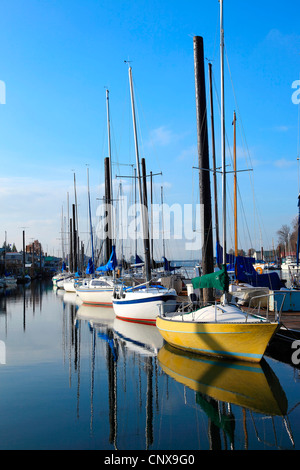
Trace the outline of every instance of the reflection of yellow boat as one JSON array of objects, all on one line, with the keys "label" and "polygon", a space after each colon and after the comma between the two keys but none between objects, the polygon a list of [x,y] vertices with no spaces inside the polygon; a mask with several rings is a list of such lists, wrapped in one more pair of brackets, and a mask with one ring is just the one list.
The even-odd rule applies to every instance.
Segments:
[{"label": "reflection of yellow boat", "polygon": [[181,383],[196,391],[222,402],[226,402],[240,406],[265,415],[284,416],[287,414],[287,401],[286,396],[277,378],[268,364],[264,361],[260,364],[248,364],[244,362],[233,361],[233,362],[202,357],[198,355],[191,354],[175,349],[166,344],[158,353],[158,359],[161,367],[165,373]]},{"label": "reflection of yellow boat", "polygon": [[247,315],[234,305],[227,304],[226,306],[219,305],[213,306],[208,306],[188,314],[167,315],[158,317],[156,323],[159,330],[165,340],[174,347],[190,352],[207,355],[254,362],[258,362],[262,359],[269,342],[279,327],[279,323],[266,321],[250,315]]}]

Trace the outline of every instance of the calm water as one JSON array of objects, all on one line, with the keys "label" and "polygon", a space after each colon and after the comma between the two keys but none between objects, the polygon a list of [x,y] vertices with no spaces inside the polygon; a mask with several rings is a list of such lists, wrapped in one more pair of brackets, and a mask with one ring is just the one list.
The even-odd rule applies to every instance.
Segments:
[{"label": "calm water", "polygon": [[267,356],[260,366],[238,363],[230,363],[183,355],[165,346],[155,327],[136,325],[116,320],[112,309],[77,305],[75,295],[53,290],[51,283],[34,283],[28,288],[20,287],[0,298],[0,449],[36,449],[175,450],[242,449],[300,449],[300,377],[298,369]]}]

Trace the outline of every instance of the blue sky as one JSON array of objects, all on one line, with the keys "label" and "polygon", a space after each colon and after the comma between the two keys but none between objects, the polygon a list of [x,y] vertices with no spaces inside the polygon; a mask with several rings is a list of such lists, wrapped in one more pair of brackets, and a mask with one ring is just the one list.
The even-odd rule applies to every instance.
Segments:
[{"label": "blue sky", "polygon": [[[7,230],[8,241],[22,247],[22,227],[26,227],[26,240],[39,239],[45,251],[59,255],[62,205],[66,213],[67,191],[73,203],[73,175],[75,171],[82,226],[82,239],[86,238],[87,224],[86,165],[89,165],[92,206],[95,214],[99,198],[103,196],[104,158],[107,154],[105,86],[110,89],[110,97],[114,174],[127,174],[129,168],[117,165],[135,162],[127,66],[123,60],[131,60],[140,126],[141,155],[146,157],[148,171],[163,172],[163,177],[156,177],[156,198],[161,184],[165,184],[164,199],[167,204],[198,203],[197,176],[192,167],[197,165],[197,131],[196,127],[193,49],[193,35],[204,36],[205,56],[213,62],[215,81],[215,112],[218,162],[220,163],[218,94],[219,90],[219,1],[119,0],[2,0],[0,9],[0,79],[6,84],[6,104],[0,106],[0,203],[1,239]],[[290,224],[297,214],[298,174],[297,170],[298,106],[292,103],[292,83],[300,77],[300,53],[299,4],[294,0],[287,0],[280,8],[271,1],[238,2],[233,0],[224,0],[226,57],[226,124],[228,139],[228,160],[232,146],[232,118],[234,109],[238,114],[238,164],[241,169],[254,168],[253,174],[241,173],[239,179],[242,212],[239,216],[240,243],[243,248],[260,247],[260,237],[266,250],[277,241],[276,231],[284,224]],[[180,252],[175,250],[169,257],[177,258]]]}]

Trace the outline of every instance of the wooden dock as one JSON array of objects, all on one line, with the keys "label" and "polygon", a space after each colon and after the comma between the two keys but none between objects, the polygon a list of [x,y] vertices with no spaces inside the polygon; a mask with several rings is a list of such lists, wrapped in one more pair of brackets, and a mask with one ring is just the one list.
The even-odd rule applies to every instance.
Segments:
[{"label": "wooden dock", "polygon": [[283,312],[281,315],[281,321],[284,325],[285,326],[290,329],[294,329],[300,331],[300,312]]}]

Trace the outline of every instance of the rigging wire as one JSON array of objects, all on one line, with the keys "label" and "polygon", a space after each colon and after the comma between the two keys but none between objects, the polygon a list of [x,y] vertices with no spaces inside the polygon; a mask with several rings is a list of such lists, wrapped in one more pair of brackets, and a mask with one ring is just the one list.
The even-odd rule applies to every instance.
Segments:
[{"label": "rigging wire", "polygon": [[299,170],[300,152],[300,103],[298,106],[298,133],[297,150],[297,154],[298,178],[298,195],[300,192],[300,177]]},{"label": "rigging wire", "polygon": [[[233,202],[231,190],[227,192],[228,196],[229,202],[231,209],[228,214],[228,225],[231,242],[233,246],[233,240],[232,229],[233,225],[232,218],[231,214],[233,213]],[[245,215],[245,211],[243,201],[241,195],[239,182],[238,181],[237,186],[239,198],[240,203],[239,204],[240,210],[242,211],[242,215],[244,215],[244,221],[246,228],[250,244],[252,243],[249,229],[247,220]],[[216,97],[218,105],[219,115],[220,113],[220,99],[217,90],[214,74],[213,71],[213,76],[214,90]],[[226,139],[228,152],[233,163],[233,158],[229,142],[228,135],[226,131]],[[239,235],[239,246],[241,246],[240,233]],[[218,182],[218,194],[220,194],[220,188]]]},{"label": "rigging wire", "polygon": [[[226,46],[225,47],[226,59],[230,78],[234,99],[235,102],[240,124],[239,128],[240,130],[241,139],[243,143],[243,147],[245,152],[245,157],[248,168],[253,168],[253,166],[248,144],[247,141],[241,114],[239,107],[235,89],[232,76],[231,70],[228,57]],[[250,171],[249,174],[250,184],[252,189],[252,193],[254,208],[253,206],[254,216],[254,234],[256,230],[255,227],[255,221],[257,220],[259,227],[263,227],[265,235],[266,232],[260,212],[256,202],[254,183],[253,176]],[[249,166],[248,159],[249,161],[251,166]]]}]

